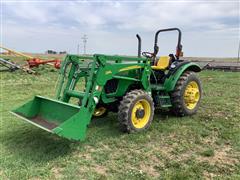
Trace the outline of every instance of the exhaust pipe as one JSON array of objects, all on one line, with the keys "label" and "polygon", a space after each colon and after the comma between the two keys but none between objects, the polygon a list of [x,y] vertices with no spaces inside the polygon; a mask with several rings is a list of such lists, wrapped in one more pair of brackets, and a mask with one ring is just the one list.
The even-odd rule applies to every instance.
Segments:
[{"label": "exhaust pipe", "polygon": [[138,56],[140,59],[141,55],[141,38],[138,33],[137,35],[136,33],[136,36],[138,40]]}]

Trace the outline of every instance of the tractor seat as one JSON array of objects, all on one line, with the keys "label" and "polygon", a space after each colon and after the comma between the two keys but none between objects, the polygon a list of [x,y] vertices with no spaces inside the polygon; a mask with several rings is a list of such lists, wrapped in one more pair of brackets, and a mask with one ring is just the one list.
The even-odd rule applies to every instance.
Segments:
[{"label": "tractor seat", "polygon": [[168,67],[170,63],[170,59],[172,59],[168,56],[164,56],[160,57],[155,63],[154,66],[152,66],[150,67],[154,70],[164,70]]}]

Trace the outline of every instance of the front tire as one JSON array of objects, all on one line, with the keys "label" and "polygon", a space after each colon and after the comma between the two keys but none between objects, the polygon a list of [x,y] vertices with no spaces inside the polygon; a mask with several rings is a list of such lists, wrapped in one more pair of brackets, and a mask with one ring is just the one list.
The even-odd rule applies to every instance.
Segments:
[{"label": "front tire", "polygon": [[152,97],[150,96],[145,92],[141,90],[133,90],[125,95],[122,100],[119,107],[118,118],[120,126],[120,129],[124,132],[128,132],[128,133],[141,131],[147,129],[150,125],[153,119],[154,113],[154,106]]},{"label": "front tire", "polygon": [[173,107],[172,106],[171,110],[175,115],[180,116],[192,115],[196,113],[199,107],[202,95],[202,90],[201,83],[199,79],[194,72],[190,71],[185,71],[181,76],[177,82],[177,83],[174,90],[171,95],[171,99]]}]

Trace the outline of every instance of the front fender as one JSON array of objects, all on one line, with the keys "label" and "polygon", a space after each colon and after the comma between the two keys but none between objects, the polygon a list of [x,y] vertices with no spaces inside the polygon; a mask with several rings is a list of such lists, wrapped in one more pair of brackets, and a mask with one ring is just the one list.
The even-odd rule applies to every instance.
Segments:
[{"label": "front fender", "polygon": [[201,67],[197,64],[192,62],[189,62],[185,63],[179,64],[181,65],[177,67],[171,72],[170,70],[170,75],[165,79],[164,86],[167,92],[173,91],[178,80],[182,74],[186,71],[200,72],[201,71]]}]

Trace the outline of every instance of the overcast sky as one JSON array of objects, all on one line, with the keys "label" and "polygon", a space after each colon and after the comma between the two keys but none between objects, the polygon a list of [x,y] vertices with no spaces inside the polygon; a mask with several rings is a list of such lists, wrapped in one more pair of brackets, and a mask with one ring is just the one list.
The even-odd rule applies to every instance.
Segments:
[{"label": "overcast sky", "polygon": [[[1,22],[2,28],[1,44],[7,47],[26,52],[44,52],[48,49],[59,51],[65,50],[70,53],[77,53],[77,44],[80,44],[80,51],[83,52],[83,43],[81,37],[86,33],[88,37],[87,46],[87,53],[101,53],[112,54],[137,55],[137,41],[135,35],[137,32],[142,36],[143,44],[143,51],[153,51],[153,45],[154,33],[159,29],[173,27],[177,27],[181,29],[183,34],[183,50],[185,56],[218,57],[236,57],[239,45],[239,26],[240,22],[239,11],[239,0],[213,1],[202,0],[200,1],[182,1],[178,0],[172,1],[94,1],[36,1],[19,1],[3,0],[1,4],[2,14]],[[160,54],[168,54],[175,51],[177,35],[176,33],[162,33],[159,38]]]}]

